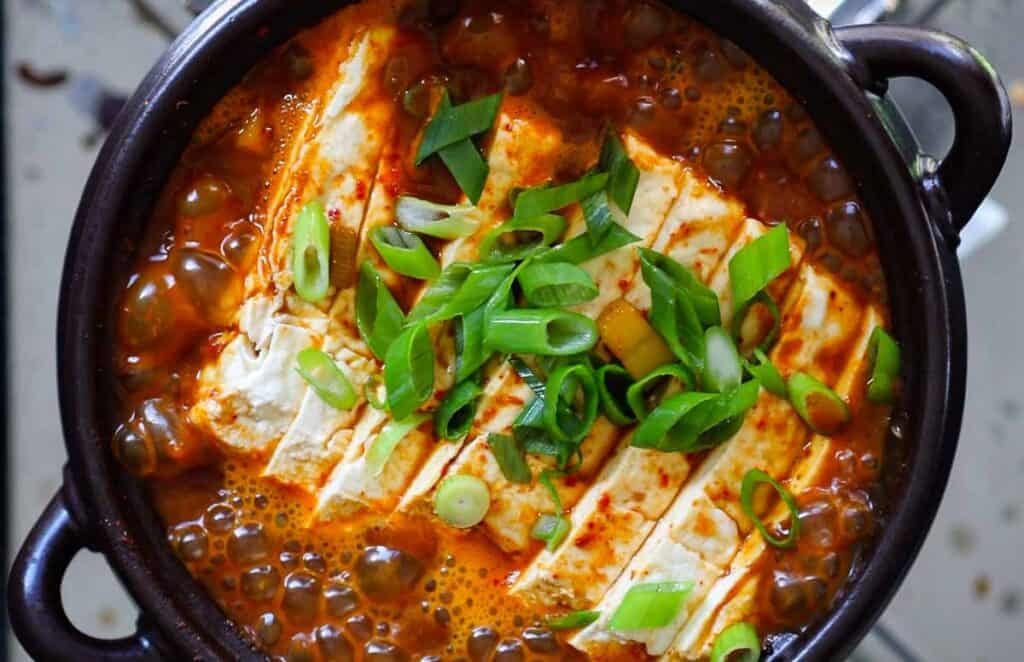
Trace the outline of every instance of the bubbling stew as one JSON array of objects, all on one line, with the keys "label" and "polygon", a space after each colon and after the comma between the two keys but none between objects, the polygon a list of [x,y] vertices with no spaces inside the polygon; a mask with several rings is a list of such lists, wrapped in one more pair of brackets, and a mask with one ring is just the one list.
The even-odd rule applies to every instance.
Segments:
[{"label": "bubbling stew", "polygon": [[343,10],[271,53],[220,102],[197,130],[156,205],[117,305],[117,367],[123,418],[113,435],[113,452],[127,471],[144,479],[176,554],[252,644],[278,660],[313,660],[738,659],[752,660],[827,613],[846,585],[859,553],[881,525],[880,463],[893,400],[899,393],[900,347],[889,333],[885,287],[868,218],[851,177],[800,104],[738,47],[688,17],[647,0],[412,0],[367,0]]}]

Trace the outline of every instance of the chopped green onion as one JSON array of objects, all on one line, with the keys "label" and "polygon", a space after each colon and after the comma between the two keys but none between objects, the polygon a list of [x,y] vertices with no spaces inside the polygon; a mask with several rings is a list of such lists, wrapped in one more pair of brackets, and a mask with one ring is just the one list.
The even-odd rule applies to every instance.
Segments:
[{"label": "chopped green onion", "polygon": [[788,396],[787,386],[782,376],[763,351],[759,348],[754,350],[754,362],[744,360],[744,366],[749,373],[760,382],[763,387],[774,395],[784,398]]},{"label": "chopped green onion", "polygon": [[656,406],[641,422],[634,431],[631,442],[632,446],[666,451],[671,449],[671,442],[669,435],[673,428],[680,423],[682,419],[699,405],[712,400],[717,396],[713,394],[688,391],[669,396]]},{"label": "chopped green onion", "polygon": [[409,313],[407,324],[422,321],[430,323],[441,321],[471,312],[485,302],[513,269],[513,265],[499,264],[490,265],[454,263],[443,270],[438,278],[433,282],[417,304]]},{"label": "chopped green onion", "polygon": [[[732,325],[732,336],[744,355],[749,355],[748,348],[752,346],[763,351],[768,351],[774,344],[778,337],[781,327],[781,314],[778,306],[769,294],[762,290],[739,308],[734,315]],[[772,325],[767,332],[763,334],[758,343],[756,335],[752,342],[745,342],[743,336],[749,314],[757,309],[758,304],[764,307],[772,318]],[[760,324],[756,324],[755,333],[761,332]]]},{"label": "chopped green onion", "polygon": [[363,339],[377,358],[384,359],[388,349],[396,338],[400,335],[405,321],[404,314],[385,283],[370,261],[366,259],[361,266],[356,295],[356,318],[357,326]]},{"label": "chopped green onion", "polygon": [[599,295],[598,287],[588,273],[579,267],[566,262],[532,264],[519,273],[518,279],[526,299],[531,305],[539,307],[566,307],[590,301]]},{"label": "chopped green onion", "polygon": [[475,381],[465,381],[458,384],[447,394],[434,414],[434,421],[435,431],[438,438],[448,440],[457,440],[466,436],[473,422],[479,398],[483,392],[481,388]]},{"label": "chopped green onion", "polygon": [[672,624],[694,587],[694,581],[664,582],[638,584],[631,587],[609,621],[609,631],[628,631],[658,629]]},{"label": "chopped green onion", "polygon": [[643,420],[648,416],[648,401],[656,392],[663,395],[672,395],[680,391],[692,391],[695,387],[693,375],[688,369],[679,364],[667,364],[657,368],[635,382],[628,389],[626,395],[627,401],[636,419]]},{"label": "chopped green onion", "polygon": [[555,506],[555,513],[560,515],[564,509],[561,499],[553,480],[555,478],[564,475],[560,472],[547,469],[541,472],[538,479],[541,484],[546,488]]},{"label": "chopped green onion", "polygon": [[485,311],[484,305],[455,318],[454,327],[455,355],[455,381],[460,382],[466,380],[484,364],[491,355],[491,352],[485,351],[483,345]]},{"label": "chopped green onion", "polygon": [[442,148],[438,153],[442,161],[468,199],[474,204],[478,203],[483,191],[489,171],[489,166],[480,153],[473,141],[467,138]]},{"label": "chopped green onion", "polygon": [[534,393],[538,397],[543,398],[546,393],[546,384],[519,356],[509,356],[508,361],[520,378]]},{"label": "chopped green onion", "polygon": [[393,226],[378,226],[371,234],[371,241],[387,265],[397,273],[419,279],[428,280],[435,278],[440,274],[440,267],[436,259],[417,235]]},{"label": "chopped green onion", "polygon": [[358,400],[357,393],[344,373],[329,355],[319,349],[311,347],[298,352],[296,359],[297,364],[296,370],[322,400],[336,409],[343,410],[351,409]]},{"label": "chopped green onion", "polygon": [[791,403],[800,416],[814,432],[825,435],[836,434],[850,419],[850,412],[845,402],[829,387],[813,377],[803,372],[798,372],[791,375],[788,382],[788,391]]},{"label": "chopped green onion", "polygon": [[710,662],[758,662],[761,655],[761,644],[755,628],[750,623],[740,622],[729,626],[716,637],[711,651]]},{"label": "chopped green onion", "polygon": [[485,333],[485,349],[486,347],[486,330],[490,328],[496,315],[509,309],[513,302],[513,295],[512,288],[517,279],[520,272],[532,263],[532,256],[527,256],[523,261],[514,266],[492,292],[484,305],[483,322]]},{"label": "chopped green onion", "polygon": [[546,185],[530,188],[520,192],[515,201],[514,216],[522,218],[531,218],[561,209],[573,203],[580,201],[605,187],[609,176],[605,173],[590,172],[577,181],[557,186]]},{"label": "chopped green onion", "polygon": [[549,552],[554,551],[564,541],[568,534],[571,526],[565,517],[559,515],[541,514],[538,518],[531,532],[531,537],[537,540],[544,541],[546,548]]},{"label": "chopped green onion", "polygon": [[373,408],[379,411],[386,411],[387,407],[386,396],[383,400],[379,396],[378,390],[383,385],[378,374],[374,373],[363,386],[363,397]]},{"label": "chopped green onion", "polygon": [[682,291],[687,295],[702,326],[706,327],[720,325],[721,319],[718,298],[715,292],[703,283],[689,268],[670,257],[650,249],[639,248],[641,267],[645,270],[643,274],[645,282],[653,289]]},{"label": "chopped green onion", "polygon": [[398,445],[409,433],[418,427],[429,418],[429,414],[413,414],[401,420],[392,420],[381,430],[371,444],[366,456],[366,462],[374,477],[380,476],[383,472],[387,462]]},{"label": "chopped green onion", "polygon": [[[597,417],[598,399],[597,387],[592,370],[586,365],[577,363],[560,367],[552,372],[546,384],[545,401],[542,418],[545,429],[555,441],[577,443],[583,439],[589,431]],[[579,414],[574,410],[579,393]],[[562,403],[568,405],[563,408]]]},{"label": "chopped green onion", "polygon": [[581,206],[587,229],[586,235],[590,238],[592,246],[598,245],[607,235],[616,221],[616,214],[622,215],[618,210],[613,210],[606,191],[602,190],[588,196],[581,201]]},{"label": "chopped green onion", "polygon": [[481,242],[479,251],[480,259],[485,262],[510,262],[523,259],[541,247],[553,244],[564,232],[566,223],[563,217],[553,214],[543,214],[535,217],[514,217],[489,232]]},{"label": "chopped green onion", "polygon": [[438,110],[427,124],[417,152],[415,164],[419,165],[428,157],[444,148],[489,130],[493,126],[501,100],[501,93],[487,96],[456,106],[452,106],[446,89]]},{"label": "chopped green onion", "polygon": [[434,499],[434,512],[444,523],[457,528],[470,528],[483,521],[490,507],[490,494],[486,483],[478,477],[464,474],[455,474],[443,479],[437,489]]},{"label": "chopped green onion", "polygon": [[884,328],[878,326],[873,330],[869,340],[868,353],[870,369],[870,375],[867,385],[867,397],[872,402],[889,404],[894,400],[896,382],[899,377],[901,358],[900,347]]},{"label": "chopped green onion", "polygon": [[401,420],[407,417],[429,398],[433,391],[434,379],[434,354],[430,336],[425,323],[419,323],[408,327],[394,342],[388,350],[385,358],[384,375],[389,408],[395,420]]},{"label": "chopped green onion", "polygon": [[731,336],[722,327],[714,326],[705,330],[703,386],[709,390],[720,393],[731,391],[740,385],[743,377],[743,372],[739,354]]},{"label": "chopped green onion", "polygon": [[684,392],[665,399],[647,416],[635,430],[631,444],[638,447],[685,453],[695,452],[719,443],[726,438],[717,427],[736,417],[741,416],[756,404],[760,384],[755,381],[749,381],[730,392],[719,394]]},{"label": "chopped green onion", "polygon": [[628,371],[618,364],[607,364],[599,369],[596,374],[596,380],[600,402],[605,416],[613,423],[620,426],[632,424],[636,419],[629,405],[627,394],[634,381]]},{"label": "chopped green onion", "polygon": [[[775,547],[784,548],[792,547],[798,538],[800,530],[799,510],[794,497],[789,491],[768,474],[762,470],[754,468],[746,472],[742,480],[740,496],[742,509],[751,520],[766,542]],[[783,538],[777,538],[772,535],[755,511],[754,502],[756,487],[764,482],[771,485],[790,512],[790,525],[788,534]]]},{"label": "chopped green onion", "polygon": [[580,264],[623,247],[641,240],[616,222],[611,227],[605,236],[597,245],[593,245],[587,233],[576,236],[555,247],[536,258],[536,262],[566,262],[574,264]]},{"label": "chopped green onion", "polygon": [[310,201],[301,210],[294,224],[292,250],[292,268],[295,290],[302,299],[314,303],[321,301],[327,296],[330,284],[330,228],[323,205],[317,201]]},{"label": "chopped green onion", "polygon": [[589,351],[597,342],[598,334],[595,322],[582,314],[556,309],[525,309],[504,311],[494,315],[487,323],[485,330],[485,346],[498,352],[537,354],[544,356],[567,356]]},{"label": "chopped green onion", "polygon": [[478,223],[470,219],[472,205],[447,205],[431,202],[410,196],[400,196],[397,200],[395,210],[397,222],[407,231],[442,239],[452,239],[470,236],[478,229]]},{"label": "chopped green onion", "polygon": [[790,267],[791,261],[788,231],[786,223],[781,223],[742,248],[731,258],[728,266],[734,307],[738,310],[759,292]]},{"label": "chopped green onion", "polygon": [[563,616],[547,620],[547,627],[552,630],[566,630],[582,628],[595,622],[600,616],[600,611],[590,610],[581,610],[571,612]]},{"label": "chopped green onion", "polygon": [[629,213],[638,183],[640,175],[640,171],[630,159],[618,134],[613,130],[608,130],[603,143],[599,161],[599,169],[609,173],[607,190],[612,201],[625,213]]},{"label": "chopped green onion", "polygon": [[530,484],[532,477],[532,473],[523,453],[517,442],[512,436],[496,433],[489,433],[487,440],[494,456],[505,478],[511,482],[525,484]]}]

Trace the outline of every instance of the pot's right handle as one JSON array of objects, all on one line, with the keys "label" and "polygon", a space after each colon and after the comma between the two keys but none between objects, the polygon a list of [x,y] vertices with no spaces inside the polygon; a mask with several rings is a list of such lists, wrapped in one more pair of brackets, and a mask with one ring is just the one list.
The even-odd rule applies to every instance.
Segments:
[{"label": "pot's right handle", "polygon": [[8,584],[8,609],[12,626],[19,640],[32,658],[44,662],[93,660],[114,662],[155,661],[163,659],[150,636],[141,630],[132,636],[115,639],[98,639],[82,633],[69,620],[62,605],[61,586],[64,575],[74,556],[86,547],[85,535],[71,517],[63,490],[55,495],[29,534],[12,567]]},{"label": "pot's right handle", "polygon": [[1011,107],[1006,91],[991,64],[965,41],[944,33],[922,28],[891,25],[862,25],[835,29],[835,35],[867,72],[873,92],[884,93],[889,78],[914,77],[933,84],[947,100],[953,112],[955,127],[954,143],[948,154],[942,159],[937,171],[937,183],[945,192],[952,223],[957,231],[962,230],[992,187],[1006,159],[1011,140]]}]

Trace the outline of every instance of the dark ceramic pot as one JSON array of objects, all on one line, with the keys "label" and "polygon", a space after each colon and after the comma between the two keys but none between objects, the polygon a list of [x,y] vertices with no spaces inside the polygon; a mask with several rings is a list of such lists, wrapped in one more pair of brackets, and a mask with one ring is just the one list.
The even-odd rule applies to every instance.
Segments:
[{"label": "dark ceramic pot", "polygon": [[[905,390],[895,416],[885,479],[886,525],[855,567],[852,580],[831,611],[798,635],[773,641],[770,657],[775,660],[837,660],[857,643],[886,605],[912,563],[935,515],[952,463],[961,422],[966,376],[966,320],[961,278],[955,255],[957,236],[995,180],[1010,145],[1010,108],[996,73],[978,53],[954,37],[918,29],[886,26],[833,29],[798,0],[669,0],[747,50],[805,105],[852,174],[874,221],[890,293],[896,333],[905,348]],[[84,193],[69,243],[60,298],[58,345],[61,412],[69,459],[63,486],[29,535],[12,569],[8,597],[13,626],[25,648],[39,660],[204,659],[260,658],[172,554],[163,528],[139,484],[118,467],[109,449],[113,421],[111,354],[112,298],[156,197],[200,118],[269,49],[345,4],[340,0],[297,3],[293,0],[223,0],[199,17],[177,40],[149,74],[119,118],[98,159]],[[60,581],[73,555],[85,548],[101,552],[138,603],[142,615],[135,636],[103,642],[80,633],[69,623],[60,601]],[[914,76],[930,82],[946,96],[955,116],[956,138],[950,153],[938,162],[920,155],[883,97],[889,77]]]}]

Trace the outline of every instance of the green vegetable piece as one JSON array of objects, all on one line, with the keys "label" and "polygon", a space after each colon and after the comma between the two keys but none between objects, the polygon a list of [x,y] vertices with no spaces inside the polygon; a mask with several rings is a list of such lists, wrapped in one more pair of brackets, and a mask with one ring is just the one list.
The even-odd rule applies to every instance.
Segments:
[{"label": "green vegetable piece", "polygon": [[521,449],[513,437],[505,434],[489,433],[487,440],[494,456],[505,478],[513,483],[528,484],[532,481],[532,473]]},{"label": "green vegetable piece", "polygon": [[343,410],[351,409],[358,400],[358,395],[345,374],[329,355],[319,349],[310,347],[299,352],[296,358],[297,363],[296,370],[322,400],[336,409]]},{"label": "green vegetable piece", "polygon": [[598,288],[589,274],[578,266],[563,262],[561,263],[543,263],[533,264],[519,272],[518,279],[526,299],[532,305],[538,307],[566,307],[592,300],[598,296],[599,292]]},{"label": "green vegetable piece", "polygon": [[371,262],[367,260],[362,263],[356,293],[356,322],[361,336],[377,358],[384,360],[388,348],[401,333],[405,321],[403,312]]},{"label": "green vegetable piece", "polygon": [[432,395],[434,382],[434,352],[426,324],[419,323],[408,327],[392,344],[385,357],[384,376],[387,393],[388,406],[395,420],[402,420],[410,415]]},{"label": "green vegetable piece", "polygon": [[631,587],[624,597],[622,602],[613,614],[608,626],[611,631],[629,631],[658,629],[672,624],[694,587],[694,582],[690,581],[664,582],[638,584]]},{"label": "green vegetable piece", "polygon": [[485,518],[490,506],[490,494],[486,483],[477,477],[463,474],[455,474],[443,479],[437,489],[434,500],[434,512],[444,523],[457,528],[470,528],[480,523]]},{"label": "green vegetable piece", "polygon": [[[741,506],[744,512],[751,520],[766,542],[775,547],[788,548],[795,544],[800,532],[799,510],[794,497],[789,491],[763,470],[757,469],[751,469],[743,477],[740,494],[741,500]],[[775,491],[786,506],[790,514],[789,533],[783,538],[777,538],[772,535],[756,512],[754,505],[755,490],[761,484],[769,484]]]},{"label": "green vegetable piece", "polygon": [[734,306],[738,310],[758,293],[789,268],[791,263],[788,229],[785,223],[781,223],[742,248],[732,257],[728,265]]},{"label": "green vegetable piece", "polygon": [[436,259],[417,235],[393,226],[381,226],[374,229],[371,235],[371,241],[386,264],[397,273],[419,279],[428,280],[435,278],[440,274],[440,267]]},{"label": "green vegetable piece", "polygon": [[330,283],[330,228],[323,205],[317,201],[311,201],[304,206],[295,220],[292,243],[292,267],[294,286],[299,297],[312,303],[317,303],[323,300],[328,294]]}]

